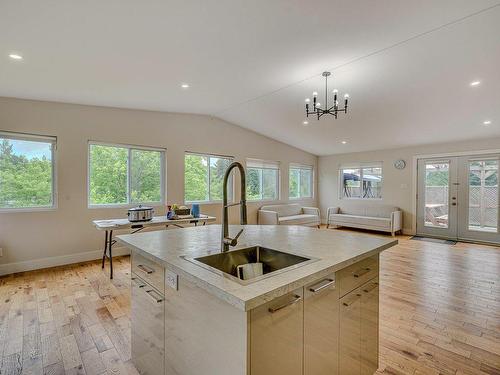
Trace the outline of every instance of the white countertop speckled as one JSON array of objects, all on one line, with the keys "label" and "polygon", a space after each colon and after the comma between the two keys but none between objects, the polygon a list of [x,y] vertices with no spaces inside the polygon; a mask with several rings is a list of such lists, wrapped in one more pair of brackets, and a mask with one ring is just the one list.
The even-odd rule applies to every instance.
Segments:
[{"label": "white countertop speckled", "polygon": [[133,250],[183,277],[188,279],[215,296],[231,304],[241,310],[247,311],[266,302],[343,268],[362,259],[376,254],[397,244],[397,239],[385,236],[376,236],[367,234],[293,226],[265,226],[249,225],[242,227],[238,225],[230,225],[230,236],[234,236],[241,227],[245,230],[239,239],[238,246],[230,250],[257,245],[318,259],[317,261],[263,279],[247,285],[242,285],[228,277],[218,274],[182,258],[182,256],[196,257],[220,252],[221,225],[206,226],[117,236],[118,240]]}]

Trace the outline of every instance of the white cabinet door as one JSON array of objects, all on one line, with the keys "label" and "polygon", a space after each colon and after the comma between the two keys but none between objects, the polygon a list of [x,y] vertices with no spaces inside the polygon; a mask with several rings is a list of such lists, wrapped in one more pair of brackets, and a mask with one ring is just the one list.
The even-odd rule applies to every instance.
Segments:
[{"label": "white cabinet door", "polygon": [[304,375],[338,375],[338,346],[339,324],[339,294],[335,284],[335,275],[333,274],[324,278],[309,285],[304,288]]},{"label": "white cabinet door", "polygon": [[378,368],[379,322],[379,289],[378,278],[369,282],[362,287],[361,290],[362,297],[361,298],[361,375],[373,375]]},{"label": "white cabinet door", "polygon": [[344,296],[340,301],[340,324],[339,361],[339,372],[343,375],[359,375],[361,370],[361,300],[362,296],[361,287]]},{"label": "white cabinet door", "polygon": [[165,347],[164,324],[165,320],[164,309],[164,296],[162,295],[148,284],[136,276],[132,274],[132,297],[131,316],[132,338],[132,361],[141,375],[156,375],[165,373]]},{"label": "white cabinet door", "polygon": [[302,375],[303,367],[303,287],[256,308],[250,312],[250,363],[252,375]]}]

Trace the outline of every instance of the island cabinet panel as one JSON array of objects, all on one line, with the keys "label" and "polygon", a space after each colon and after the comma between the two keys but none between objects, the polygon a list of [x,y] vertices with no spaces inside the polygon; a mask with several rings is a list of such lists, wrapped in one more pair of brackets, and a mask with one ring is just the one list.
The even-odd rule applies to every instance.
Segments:
[{"label": "island cabinet panel", "polygon": [[349,293],[340,299],[340,332],[339,353],[340,357],[339,366],[340,374],[345,375],[372,375],[378,368],[378,345],[379,323],[379,313],[378,309],[379,295],[378,278],[374,278],[360,287]]},{"label": "island cabinet panel", "polygon": [[335,284],[335,275],[332,274],[309,285],[304,288],[304,375],[338,375],[338,348],[339,326],[339,294]]},{"label": "island cabinet panel", "polygon": [[178,283],[178,290],[174,290],[170,286],[166,286],[165,323],[166,361],[166,375],[248,375],[248,313],[237,309],[220,298],[209,293],[183,277],[179,276]]},{"label": "island cabinet panel", "polygon": [[250,314],[250,359],[251,375],[303,375],[303,341],[304,327],[303,323],[304,313],[303,287],[288,294],[273,300],[252,310]]},{"label": "island cabinet panel", "polygon": [[340,296],[342,297],[372,279],[378,276],[379,262],[379,257],[377,255],[362,260],[337,272],[337,280],[338,280]]},{"label": "island cabinet panel", "polygon": [[361,370],[361,288],[355,290],[340,299],[340,329],[339,354],[340,358],[339,363],[339,372],[343,375],[360,375]]},{"label": "island cabinet panel", "polygon": [[165,370],[165,351],[164,320],[165,316],[164,309],[164,296],[156,290],[150,285],[132,273],[132,285],[131,289],[132,299],[131,313],[132,341],[132,359],[135,366],[141,375],[153,375],[164,374]]},{"label": "island cabinet panel", "polygon": [[378,368],[378,354],[379,313],[379,288],[378,277],[366,284],[362,287],[361,308],[361,375],[372,375]]}]

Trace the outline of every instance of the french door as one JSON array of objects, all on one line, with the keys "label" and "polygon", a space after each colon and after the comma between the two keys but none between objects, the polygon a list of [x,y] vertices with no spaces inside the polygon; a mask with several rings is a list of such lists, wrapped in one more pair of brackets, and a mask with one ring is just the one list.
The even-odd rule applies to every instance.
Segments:
[{"label": "french door", "polygon": [[499,154],[460,156],[442,158],[418,159],[417,214],[417,234],[432,237],[494,243],[500,243],[499,218]]}]

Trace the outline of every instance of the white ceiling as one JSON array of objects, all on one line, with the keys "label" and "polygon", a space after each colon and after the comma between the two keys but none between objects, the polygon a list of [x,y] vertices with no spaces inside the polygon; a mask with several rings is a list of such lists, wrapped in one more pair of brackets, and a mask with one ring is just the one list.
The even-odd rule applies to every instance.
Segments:
[{"label": "white ceiling", "polygon": [[[318,155],[399,147],[428,143],[500,136],[500,7],[497,0],[352,0],[348,1],[316,0],[199,0],[171,1],[101,0],[75,1],[0,0],[0,96],[5,96],[107,106],[211,114]],[[351,112],[337,120],[325,117],[304,128],[303,99],[315,90],[323,92],[324,82],[320,75],[323,70],[332,70],[334,86],[351,95]],[[11,61],[7,55],[16,51],[25,57],[23,61]],[[479,78],[482,84],[472,89],[468,83]],[[179,87],[185,81],[192,86],[186,90]],[[493,122],[488,127],[481,124],[487,118]]]}]

